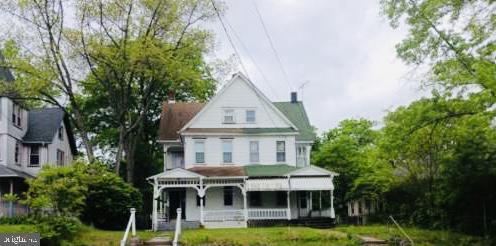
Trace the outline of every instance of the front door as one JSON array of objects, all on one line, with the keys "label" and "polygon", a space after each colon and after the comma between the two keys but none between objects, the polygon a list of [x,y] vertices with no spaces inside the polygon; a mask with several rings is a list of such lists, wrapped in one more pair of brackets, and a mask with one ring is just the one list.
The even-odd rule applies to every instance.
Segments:
[{"label": "front door", "polygon": [[186,208],[185,204],[186,198],[185,200],[186,195],[186,191],[183,187],[182,189],[172,189],[168,191],[169,195],[168,197],[169,199],[169,215],[170,219],[176,219],[177,217],[177,211],[176,213],[177,208],[181,208],[182,210],[182,219],[185,219],[185,212]]},{"label": "front door", "polygon": [[298,209],[298,217],[306,217],[308,216],[308,212],[307,195],[308,193],[305,191],[298,191],[297,193],[297,197],[298,203],[297,201]]}]

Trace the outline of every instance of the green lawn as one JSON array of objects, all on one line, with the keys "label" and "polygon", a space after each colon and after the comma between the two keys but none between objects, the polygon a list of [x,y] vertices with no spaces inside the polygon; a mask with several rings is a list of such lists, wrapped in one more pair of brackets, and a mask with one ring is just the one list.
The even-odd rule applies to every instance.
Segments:
[{"label": "green lawn", "polygon": [[[356,239],[357,235],[368,235],[383,239],[389,239],[395,235],[399,235],[399,232],[392,227],[379,225],[375,226],[344,226],[331,229],[315,229],[303,227],[289,227],[253,228],[229,229],[211,229],[185,230],[180,241],[185,245],[302,245],[360,245],[359,241]],[[468,245],[492,245],[488,242],[484,242],[481,238],[443,231],[434,231],[411,228],[407,228],[406,231],[413,239],[416,245],[455,245],[459,246]],[[123,235],[123,231],[108,231],[93,229],[89,227],[85,227],[76,237],[74,241],[79,245],[96,245],[94,246],[118,245],[119,242]],[[34,232],[33,227],[28,225],[0,225],[0,232]],[[138,231],[138,236],[143,239],[148,239],[157,236],[171,236],[170,232],[160,232]]]}]

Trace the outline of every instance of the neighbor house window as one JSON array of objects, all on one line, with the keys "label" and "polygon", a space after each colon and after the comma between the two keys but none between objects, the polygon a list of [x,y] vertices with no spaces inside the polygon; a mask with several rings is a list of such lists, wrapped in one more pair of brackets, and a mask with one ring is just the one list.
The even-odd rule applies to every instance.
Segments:
[{"label": "neighbor house window", "polygon": [[247,110],[246,113],[246,122],[249,123],[254,123],[256,120],[256,114],[255,110]]},{"label": "neighbor house window", "polygon": [[259,142],[257,141],[250,141],[250,147],[249,151],[250,155],[250,162],[253,163],[259,162]]},{"label": "neighbor house window", "polygon": [[195,162],[198,163],[205,163],[205,145],[204,141],[195,141]]},{"label": "neighbor house window", "polygon": [[225,111],[224,109],[224,114],[223,123],[235,123],[234,110],[232,109],[226,109]]},{"label": "neighbor house window", "polygon": [[233,152],[232,154],[233,149],[233,145],[232,140],[222,140],[223,161],[223,163],[232,163],[232,158]]},{"label": "neighbor house window", "polygon": [[224,206],[232,206],[233,204],[233,187],[224,187],[223,192],[224,190]]},{"label": "neighbor house window", "polygon": [[63,166],[65,163],[64,164],[65,160],[65,155],[63,151],[58,149],[57,152],[57,165],[59,166]]},{"label": "neighbor house window", "polygon": [[250,192],[249,195],[249,205],[255,207],[260,207],[262,205],[261,196],[261,192],[256,191],[254,192]]},{"label": "neighbor house window", "polygon": [[277,193],[276,191],[276,204],[278,207],[287,206],[287,196],[286,192],[282,191],[278,191]]},{"label": "neighbor house window", "polygon": [[285,143],[285,141],[277,141],[276,144],[277,158],[277,162],[285,162],[286,160]]},{"label": "neighbor house window", "polygon": [[40,150],[39,146],[35,145],[34,145],[30,147],[30,151],[29,166],[32,167],[38,167],[40,164]]},{"label": "neighbor house window", "polygon": [[16,126],[20,127],[21,125],[21,110],[22,110],[20,106],[15,104],[13,104],[12,111],[12,123]]},{"label": "neighbor house window", "polygon": [[15,147],[15,154],[14,156],[15,164],[20,165],[20,143],[18,142],[16,142]]},{"label": "neighbor house window", "polygon": [[64,128],[65,127],[61,126],[58,131],[58,136],[59,140],[63,140],[64,136]]}]

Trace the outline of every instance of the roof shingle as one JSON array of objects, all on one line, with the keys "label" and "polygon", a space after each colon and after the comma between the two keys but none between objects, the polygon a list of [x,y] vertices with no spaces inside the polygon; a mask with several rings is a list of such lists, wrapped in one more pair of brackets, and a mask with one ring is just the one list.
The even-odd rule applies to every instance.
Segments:
[{"label": "roof shingle", "polygon": [[290,102],[274,102],[273,104],[295,125],[298,129],[299,133],[296,137],[296,141],[314,141],[316,137],[314,130],[310,123],[304,107],[302,102],[298,102],[294,103]]},{"label": "roof shingle", "polygon": [[30,110],[28,116],[28,130],[23,138],[23,142],[30,143],[51,143],[54,137],[61,125],[64,118],[64,111],[59,108],[44,108],[40,109]]},{"label": "roof shingle", "polygon": [[185,125],[202,109],[205,104],[204,103],[188,102],[190,103],[180,102],[170,104],[166,102],[163,105],[161,116],[159,129],[158,136],[160,140],[176,140],[180,138],[178,131]]}]

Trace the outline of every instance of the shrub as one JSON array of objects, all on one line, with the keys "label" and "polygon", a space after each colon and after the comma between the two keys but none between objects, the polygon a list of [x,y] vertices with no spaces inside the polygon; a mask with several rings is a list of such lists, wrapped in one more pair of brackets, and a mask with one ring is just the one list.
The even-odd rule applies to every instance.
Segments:
[{"label": "shrub", "polygon": [[73,217],[61,216],[45,216],[38,218],[36,226],[37,230],[40,234],[42,239],[42,245],[61,245],[62,241],[67,240],[71,240],[81,227],[81,223],[77,218]]},{"label": "shrub", "polygon": [[33,224],[33,219],[26,215],[18,215],[20,216],[8,217],[9,216],[0,217],[0,224],[15,225],[29,224]]},{"label": "shrub", "polygon": [[88,188],[86,200],[86,206],[82,214],[81,218],[83,222],[90,224],[102,229],[122,229],[126,224],[129,218],[129,208],[133,207],[139,210],[142,205],[142,198],[140,192],[129,184],[125,182],[118,176],[114,173],[107,170],[105,166],[97,164],[89,166],[87,172],[88,174],[86,183]]}]

